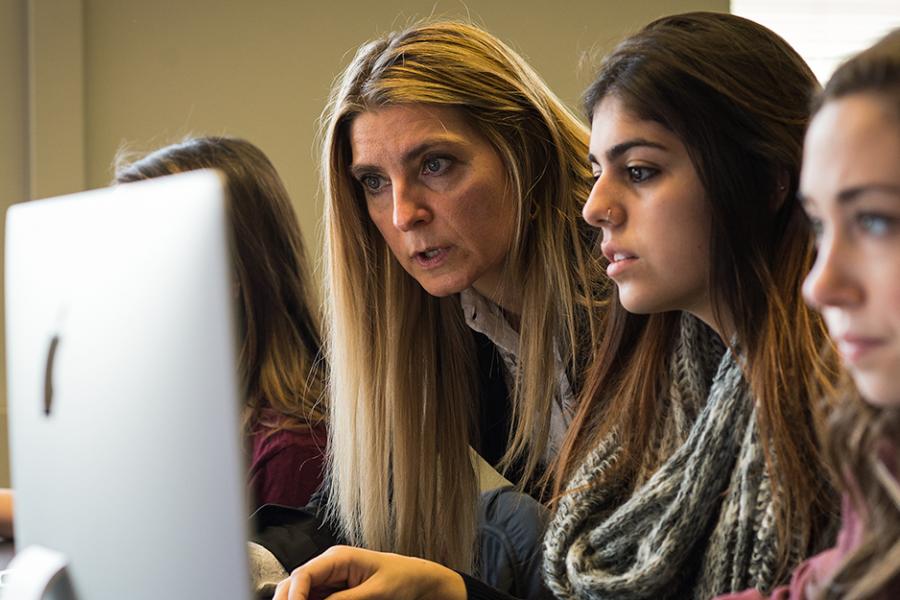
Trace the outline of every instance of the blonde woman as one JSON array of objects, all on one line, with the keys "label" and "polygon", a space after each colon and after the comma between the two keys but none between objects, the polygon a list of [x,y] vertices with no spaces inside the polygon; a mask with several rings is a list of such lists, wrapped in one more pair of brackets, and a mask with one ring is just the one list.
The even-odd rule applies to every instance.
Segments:
[{"label": "blonde woman", "polygon": [[[336,84],[324,116],[323,185],[325,194],[327,349],[332,370],[330,388],[329,509],[341,537],[350,544],[430,559],[469,572],[475,555],[479,485],[471,451],[537,496],[547,480],[545,467],[555,456],[573,412],[586,350],[596,342],[598,299],[604,298],[605,275],[591,252],[597,235],[578,216],[590,189],[590,174],[584,163],[589,132],[516,53],[482,29],[462,23],[442,22],[414,26],[363,45]],[[308,557],[275,552],[288,569]]]}]

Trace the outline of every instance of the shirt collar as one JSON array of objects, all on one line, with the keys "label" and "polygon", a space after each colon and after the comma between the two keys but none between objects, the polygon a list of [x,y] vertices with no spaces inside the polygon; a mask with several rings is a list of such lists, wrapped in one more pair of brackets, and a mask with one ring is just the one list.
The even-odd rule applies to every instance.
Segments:
[{"label": "shirt collar", "polygon": [[463,310],[466,323],[470,328],[486,336],[495,345],[514,356],[518,356],[518,349],[519,335],[511,326],[498,305],[483,296],[472,288],[464,289],[459,295],[461,306]]}]

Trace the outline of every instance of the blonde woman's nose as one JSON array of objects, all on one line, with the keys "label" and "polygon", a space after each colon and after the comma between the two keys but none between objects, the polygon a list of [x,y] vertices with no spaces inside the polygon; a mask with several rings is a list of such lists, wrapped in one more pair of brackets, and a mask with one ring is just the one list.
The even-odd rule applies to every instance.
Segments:
[{"label": "blonde woman's nose", "polygon": [[396,228],[402,231],[408,231],[421,224],[430,222],[432,215],[425,198],[415,190],[413,186],[400,185],[394,184],[393,189],[393,223]]}]

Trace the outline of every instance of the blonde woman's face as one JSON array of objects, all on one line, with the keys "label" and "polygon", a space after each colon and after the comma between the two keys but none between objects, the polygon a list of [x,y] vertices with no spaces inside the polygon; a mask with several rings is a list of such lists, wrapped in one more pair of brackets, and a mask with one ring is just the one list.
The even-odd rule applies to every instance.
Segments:
[{"label": "blonde woman's face", "polygon": [[455,108],[410,104],[385,107],[361,113],[352,122],[350,132],[352,155],[351,173],[364,191],[368,214],[403,268],[432,295],[443,297],[471,287],[502,305],[511,292],[509,282],[504,282],[504,264],[514,236],[516,208],[504,166],[499,155],[483,135],[468,123],[461,112]]},{"label": "blonde woman's face", "polygon": [[900,405],[900,119],[888,109],[886,101],[870,94],[855,94],[826,104],[813,120],[806,137],[800,188],[803,203],[817,233],[818,252],[815,264],[804,284],[804,295],[808,303],[822,313],[834,340],[863,397],[876,406]]}]

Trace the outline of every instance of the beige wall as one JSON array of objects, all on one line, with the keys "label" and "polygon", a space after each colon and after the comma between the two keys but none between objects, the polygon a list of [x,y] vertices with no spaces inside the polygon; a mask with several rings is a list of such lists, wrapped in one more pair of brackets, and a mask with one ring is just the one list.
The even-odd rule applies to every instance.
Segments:
[{"label": "beige wall", "polygon": [[136,143],[143,147],[162,145],[190,133],[226,133],[247,137],[267,152],[281,173],[295,201],[307,241],[314,245],[318,211],[314,139],[316,120],[323,107],[333,78],[361,42],[430,12],[452,16],[470,15],[519,49],[566,101],[575,102],[590,77],[590,68],[577,68],[585,52],[598,45],[607,46],[626,32],[677,6],[728,10],[725,0],[657,1],[622,3],[587,1],[529,3],[492,0],[417,2],[408,0],[303,2],[277,1],[168,0],[112,2],[108,0],[85,0],[85,71],[87,182],[91,188],[109,182],[111,159],[122,143]]},{"label": "beige wall", "polygon": [[[25,3],[18,0],[0,0],[0,249],[4,239],[6,207],[11,203],[28,197],[27,118],[27,68]],[[7,485],[9,480],[6,425],[6,389],[4,344],[0,344],[0,485]],[[4,337],[5,322],[0,318],[0,337]],[[0,294],[2,294],[3,280],[0,276]],[[0,274],[4,267],[0,262]]]},{"label": "beige wall", "polygon": [[[0,141],[0,191],[5,202],[102,186],[110,182],[112,157],[123,144],[145,150],[168,143],[188,134],[212,133],[244,136],[267,152],[283,176],[295,202],[306,240],[318,255],[317,225],[320,208],[314,164],[316,121],[334,77],[362,41],[428,14],[471,18],[503,38],[528,58],[558,94],[573,107],[592,74],[590,51],[601,52],[631,30],[662,14],[692,10],[728,11],[728,0],[649,0],[624,3],[599,0],[548,1],[440,0],[325,1],[321,2],[262,0],[0,0],[0,118],[4,128]],[[25,82],[29,74],[34,90],[26,101]],[[27,106],[31,106],[31,128],[26,132]]]}]

